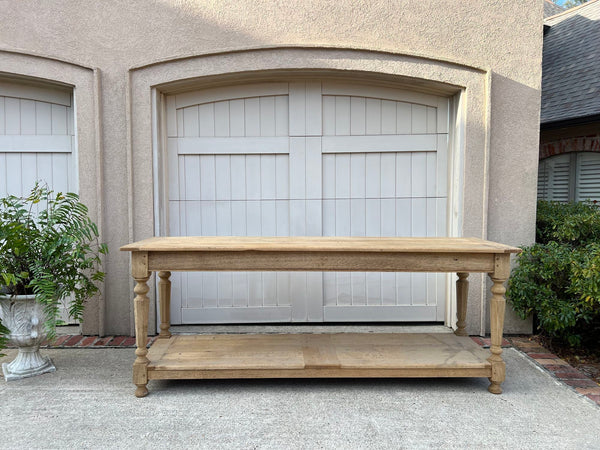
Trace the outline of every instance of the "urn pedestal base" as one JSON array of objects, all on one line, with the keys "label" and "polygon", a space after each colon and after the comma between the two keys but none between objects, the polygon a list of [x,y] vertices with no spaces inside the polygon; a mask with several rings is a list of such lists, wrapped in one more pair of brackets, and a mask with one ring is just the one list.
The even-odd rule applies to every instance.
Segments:
[{"label": "urn pedestal base", "polygon": [[18,348],[18,354],[12,362],[2,364],[3,375],[6,381],[16,380],[56,371],[55,367],[49,357],[42,356],[39,351],[40,345],[45,339],[47,335],[45,324],[47,316],[42,305],[35,300],[35,295],[25,296],[0,297],[0,317],[3,323],[10,331],[8,338],[9,342]]},{"label": "urn pedestal base", "polygon": [[2,363],[2,369],[4,377],[6,381],[11,381],[34,376],[40,375],[45,373],[54,372],[56,369],[50,357],[42,356],[39,351],[39,346],[34,347],[21,347],[17,356],[11,363]]}]

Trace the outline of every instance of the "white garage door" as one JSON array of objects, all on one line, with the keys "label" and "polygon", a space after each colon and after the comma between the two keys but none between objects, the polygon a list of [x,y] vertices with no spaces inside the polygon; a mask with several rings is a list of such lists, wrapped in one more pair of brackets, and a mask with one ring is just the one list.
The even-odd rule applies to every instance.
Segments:
[{"label": "white garage door", "polygon": [[[72,91],[65,88],[53,87],[32,83],[27,84],[4,80],[0,80],[0,198],[9,195],[24,196],[28,195],[36,181],[47,184],[50,188],[58,192],[78,192],[73,152],[75,145],[72,100]],[[62,321],[71,322],[64,307],[61,314]]]},{"label": "white garage door", "polygon": [[[167,97],[169,235],[320,236],[446,236],[448,105],[446,98],[388,88],[310,80],[209,89]],[[410,273],[230,273],[173,274],[172,323],[312,322],[351,321],[443,321],[446,295],[444,275]]]}]

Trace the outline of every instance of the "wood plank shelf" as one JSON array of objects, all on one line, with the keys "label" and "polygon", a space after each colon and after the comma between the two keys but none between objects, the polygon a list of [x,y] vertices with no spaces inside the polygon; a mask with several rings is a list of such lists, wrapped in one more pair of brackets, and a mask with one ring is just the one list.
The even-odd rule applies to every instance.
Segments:
[{"label": "wood plank shelf", "polygon": [[461,337],[448,333],[415,334],[395,333],[337,333],[333,334],[223,334],[215,335],[181,335],[158,339],[148,352],[148,379],[222,379],[255,378],[410,377],[492,377],[492,365],[487,359],[490,354],[467,337]]}]

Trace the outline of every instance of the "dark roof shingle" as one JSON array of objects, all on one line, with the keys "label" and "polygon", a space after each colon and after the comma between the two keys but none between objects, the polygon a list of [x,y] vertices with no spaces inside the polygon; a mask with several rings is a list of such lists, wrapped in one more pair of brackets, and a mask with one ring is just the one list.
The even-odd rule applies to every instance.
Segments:
[{"label": "dark roof shingle", "polygon": [[544,18],[547,18],[555,15],[564,12],[564,9],[550,0],[543,0],[544,2]]},{"label": "dark roof shingle", "polygon": [[592,0],[583,5],[548,19],[544,23],[550,27],[545,34],[543,52],[542,89],[541,124],[600,114],[600,0]]}]

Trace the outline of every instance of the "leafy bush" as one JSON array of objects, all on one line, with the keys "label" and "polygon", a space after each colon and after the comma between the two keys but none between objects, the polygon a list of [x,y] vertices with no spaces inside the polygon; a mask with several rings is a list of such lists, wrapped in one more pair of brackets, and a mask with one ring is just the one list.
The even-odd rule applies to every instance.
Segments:
[{"label": "leafy bush", "polygon": [[537,209],[536,228],[536,242],[542,244],[546,244],[550,242],[557,242],[571,245],[575,247],[580,247],[595,242],[600,242],[600,215],[599,208],[591,202],[584,202],[564,203],[544,201],[539,201]]},{"label": "leafy bush", "polygon": [[513,271],[508,287],[507,294],[511,301],[513,308],[521,318],[525,318],[534,313],[541,331],[552,337],[565,341],[574,346],[579,345],[587,337],[591,337],[600,322],[600,209],[591,203],[563,203],[540,201],[538,205],[537,226],[537,243],[532,246],[523,248],[523,252],[517,258],[518,265]]},{"label": "leafy bush", "polygon": [[[79,202],[79,197],[73,193],[55,193],[46,187],[36,184],[28,197],[24,198],[10,196],[0,199],[0,295],[13,295],[34,294],[38,302],[44,305],[48,319],[47,326],[49,337],[53,337],[62,301],[67,301],[69,315],[75,319],[81,319],[85,301],[99,290],[96,285],[104,279],[104,273],[98,270],[102,255],[107,253],[107,246],[98,242],[98,227],[89,219],[87,207]],[[0,339],[3,333],[0,329]]]}]

